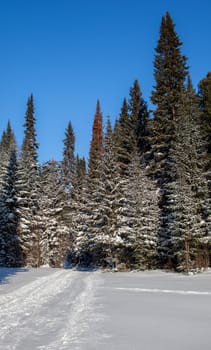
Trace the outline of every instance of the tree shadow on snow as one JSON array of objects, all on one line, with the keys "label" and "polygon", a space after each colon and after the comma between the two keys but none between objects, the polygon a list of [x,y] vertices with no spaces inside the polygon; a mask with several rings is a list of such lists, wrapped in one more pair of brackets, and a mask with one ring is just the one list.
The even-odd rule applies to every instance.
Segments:
[{"label": "tree shadow on snow", "polygon": [[17,274],[19,272],[26,272],[29,270],[26,268],[13,268],[1,267],[0,270],[0,284],[4,284],[8,283],[8,278],[12,276]]}]

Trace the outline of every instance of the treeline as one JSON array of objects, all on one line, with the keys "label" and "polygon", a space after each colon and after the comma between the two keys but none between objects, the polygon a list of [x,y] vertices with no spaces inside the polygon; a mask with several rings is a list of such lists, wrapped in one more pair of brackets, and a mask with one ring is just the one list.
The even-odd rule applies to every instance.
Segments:
[{"label": "treeline", "polygon": [[197,92],[193,88],[188,70],[187,59],[181,52],[182,44],[175,30],[174,24],[168,11],[162,19],[159,38],[155,52],[154,63],[154,73],[155,85],[152,92],[151,99],[155,107],[153,112],[149,112],[147,105],[143,98],[139,82],[135,80],[129,92],[129,98],[123,100],[120,114],[113,127],[108,117],[106,123],[106,132],[102,133],[104,124],[99,101],[97,101],[88,163],[87,167],[84,158],[75,155],[75,135],[70,121],[65,132],[62,161],[49,161],[41,166],[38,161],[38,144],[36,138],[33,95],[29,97],[25,116],[24,137],[21,149],[18,153],[14,133],[9,122],[1,138],[0,149],[0,266],[39,266],[48,264],[53,267],[59,267],[66,264],[89,266],[112,267],[116,266],[122,269],[136,269],[173,268],[181,271],[200,270],[210,266],[211,248],[211,206],[210,195],[211,171],[211,71],[199,83],[199,88]]}]

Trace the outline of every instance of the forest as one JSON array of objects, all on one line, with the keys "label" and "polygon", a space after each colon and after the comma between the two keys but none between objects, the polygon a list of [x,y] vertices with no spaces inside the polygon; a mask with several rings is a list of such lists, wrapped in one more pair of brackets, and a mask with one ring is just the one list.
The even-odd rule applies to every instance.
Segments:
[{"label": "forest", "polygon": [[37,140],[35,110],[33,94],[27,100],[22,147],[18,150],[14,131],[9,121],[0,139],[0,267],[42,266],[59,267],[72,266],[114,269],[121,271],[131,270],[168,269],[179,271],[202,271],[210,266],[211,258],[211,71],[199,81],[197,92],[193,87],[186,56],[182,52],[182,43],[176,31],[169,11],[162,18],[159,37],[154,55],[154,84],[150,98],[154,107],[152,112],[143,98],[140,83],[136,79],[131,86],[128,97],[123,99],[120,115],[113,126],[109,119],[104,120],[99,99],[96,104],[88,161],[75,154],[75,136],[71,121],[64,132],[63,157],[60,161],[50,160],[43,164],[38,161],[39,146]]}]

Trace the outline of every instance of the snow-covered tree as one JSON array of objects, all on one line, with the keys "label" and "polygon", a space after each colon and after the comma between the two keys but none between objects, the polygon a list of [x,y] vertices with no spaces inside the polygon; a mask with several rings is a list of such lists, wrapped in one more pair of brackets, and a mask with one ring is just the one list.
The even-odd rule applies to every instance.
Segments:
[{"label": "snow-covered tree", "polygon": [[63,153],[62,168],[62,172],[65,189],[66,192],[70,194],[71,193],[71,189],[73,186],[73,181],[76,169],[75,170],[76,165],[76,161],[74,152],[75,148],[75,137],[73,129],[71,122],[69,122],[66,130],[65,131],[65,135]]},{"label": "snow-covered tree", "polygon": [[169,239],[163,243],[167,250],[167,254],[173,258],[174,263],[178,269],[188,271],[193,268],[207,267],[209,264],[209,258],[207,249],[208,237],[208,231],[207,219],[210,214],[207,183],[203,171],[204,166],[203,145],[198,124],[198,119],[199,115],[198,104],[190,79],[189,80],[183,106],[181,113],[178,117],[176,125],[176,136],[169,155],[169,173],[172,181],[167,184],[169,217],[167,229],[169,230]]},{"label": "snow-covered tree", "polygon": [[33,96],[31,95],[27,102],[27,108],[25,118],[25,123],[24,138],[22,146],[20,158],[18,163],[17,178],[16,187],[17,185],[17,193],[18,213],[19,217],[18,224],[18,234],[20,238],[22,251],[23,251],[23,264],[31,266],[39,266],[40,261],[39,245],[39,233],[36,216],[38,209],[38,195],[39,191],[38,189],[39,183],[38,178],[39,172],[37,148],[38,150],[38,144],[36,140],[35,122],[34,111],[34,105]]},{"label": "snow-covered tree", "polygon": [[49,161],[43,165],[40,177],[40,206],[39,210],[40,232],[39,242],[40,248],[40,261],[42,265],[48,265],[52,267],[62,267],[69,252],[70,246],[70,230],[66,224],[63,213],[64,209],[66,194],[63,187],[61,165],[55,161]]},{"label": "snow-covered tree", "polygon": [[4,187],[4,182],[5,176],[7,172],[8,164],[9,166],[11,153],[12,152],[17,150],[17,147],[14,133],[11,127],[11,126],[10,122],[8,122],[6,130],[3,132],[0,143],[0,189],[3,185]]},{"label": "snow-covered tree", "polygon": [[121,214],[122,220],[120,228],[123,241],[123,257],[128,266],[137,269],[151,269],[157,267],[158,251],[158,230],[159,226],[160,212],[158,204],[159,200],[159,191],[155,184],[147,175],[145,169],[140,164],[140,157],[136,151],[129,167],[128,176],[125,182],[124,190],[121,201],[122,201]]},{"label": "snow-covered tree", "polygon": [[17,169],[16,151],[14,150],[10,152],[10,160],[8,164],[6,173],[4,177],[4,182],[2,187],[0,191],[0,265],[3,266],[14,267],[21,266],[22,262],[22,257],[17,230],[18,221],[17,208],[16,185],[16,167]]}]

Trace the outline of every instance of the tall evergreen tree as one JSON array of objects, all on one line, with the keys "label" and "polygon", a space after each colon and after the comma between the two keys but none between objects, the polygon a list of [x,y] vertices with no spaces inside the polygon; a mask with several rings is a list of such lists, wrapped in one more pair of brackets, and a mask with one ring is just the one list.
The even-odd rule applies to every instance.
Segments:
[{"label": "tall evergreen tree", "polygon": [[131,157],[134,146],[134,139],[132,143],[131,140],[131,125],[129,117],[128,103],[127,102],[125,97],[122,104],[120,115],[119,118],[116,122],[114,129],[114,137],[115,143],[118,148],[118,157],[117,161],[121,164],[121,172],[123,176],[127,171],[128,166],[131,160]]},{"label": "tall evergreen tree", "polygon": [[103,147],[103,123],[102,114],[100,108],[100,102],[101,101],[97,100],[96,110],[94,118],[92,133],[92,138],[90,148],[89,159],[88,170],[89,176],[90,178],[94,178],[98,176],[97,171],[99,163],[102,159]]},{"label": "tall evergreen tree", "polygon": [[152,180],[148,177],[144,168],[140,164],[140,158],[138,152],[136,151],[130,164],[129,169],[129,175],[126,179],[122,196],[122,207],[121,211],[125,218],[122,222],[121,233],[121,237],[123,241],[123,249],[122,260],[125,261],[128,267],[142,270],[156,268],[158,260],[157,258],[158,238],[159,217],[160,213],[158,204],[159,198],[159,192]]},{"label": "tall evergreen tree", "polygon": [[39,244],[40,246],[40,263],[43,265],[48,265],[52,267],[60,267],[64,266],[65,260],[69,252],[70,246],[70,230],[67,226],[64,217],[64,210],[66,193],[64,191],[61,172],[61,167],[59,163],[55,161],[49,161],[43,165],[40,178],[40,201],[39,216],[41,225],[40,226]]},{"label": "tall evergreen tree", "polygon": [[12,150],[16,150],[17,145],[16,144],[15,136],[11,126],[10,121],[8,121],[7,127],[5,131],[3,132],[0,144],[0,150],[8,153]]},{"label": "tall evergreen tree", "polygon": [[92,192],[91,204],[92,208],[92,214],[90,224],[92,235],[92,253],[94,262],[101,265],[112,264],[114,260],[120,257],[119,251],[121,246],[121,240],[118,224],[121,214],[119,209],[121,206],[121,195],[122,197],[121,188],[122,184],[121,179],[121,170],[118,163],[116,150],[117,150],[114,140],[110,119],[108,117],[104,144],[103,161],[102,159],[101,169],[95,191]]},{"label": "tall evergreen tree", "polygon": [[186,58],[181,52],[180,47],[182,43],[175,31],[173,22],[168,11],[164,17],[163,15],[160,30],[160,37],[155,51],[154,70],[155,85],[152,93],[151,100],[157,106],[154,112],[153,133],[153,142],[152,149],[154,157],[156,178],[157,177],[162,185],[167,180],[166,165],[168,157],[168,152],[171,146],[171,142],[174,136],[175,132],[174,128],[178,112],[177,112],[181,105],[181,101],[185,89],[184,84],[187,73]]},{"label": "tall evergreen tree", "polygon": [[199,130],[198,121],[199,116],[198,101],[189,77],[188,82],[187,89],[180,115],[177,119],[175,138],[169,153],[169,171],[172,181],[168,183],[168,203],[170,218],[168,221],[169,237],[169,241],[164,242],[166,249],[172,250],[172,256],[178,269],[189,271],[193,268],[207,267],[209,263],[208,261],[207,240],[208,228],[206,220],[209,215],[208,204],[208,192],[203,171],[204,158],[202,154],[203,144]]},{"label": "tall evergreen tree", "polygon": [[176,136],[176,126],[183,101],[185,90],[185,78],[187,74],[186,57],[181,54],[180,47],[182,44],[174,28],[174,24],[168,11],[162,18],[160,30],[160,36],[155,52],[154,69],[155,85],[151,97],[152,101],[156,106],[154,113],[154,118],[151,131],[152,133],[152,143],[151,148],[153,155],[153,162],[151,162],[151,172],[161,188],[161,194],[160,205],[161,209],[160,232],[160,243],[161,248],[160,252],[161,260],[161,264],[165,263],[168,257],[167,251],[164,248],[164,241],[170,241],[170,232],[167,227],[169,222],[170,216],[169,210],[167,202],[168,198],[169,184],[173,180],[171,177],[170,167],[171,159],[170,155],[172,146]]},{"label": "tall evergreen tree", "polygon": [[74,187],[78,187],[80,188],[86,175],[86,161],[84,157],[80,158],[77,154],[76,159],[76,172],[75,170],[76,177],[74,183]]},{"label": "tall evergreen tree", "polygon": [[73,244],[73,260],[74,260],[81,264],[88,264],[93,263],[93,258],[92,256],[94,241],[96,223],[94,221],[94,207],[99,203],[99,199],[101,195],[99,191],[99,180],[102,168],[103,146],[103,123],[102,114],[100,108],[100,103],[97,99],[96,110],[94,117],[92,132],[92,138],[90,146],[88,169],[88,173],[86,177],[84,173],[85,162],[78,159],[77,170],[80,174],[79,183],[76,179],[73,192],[74,202],[73,204],[75,208],[75,217],[73,217],[71,230],[74,243]]},{"label": "tall evergreen tree", "polygon": [[177,109],[180,104],[181,95],[184,91],[184,82],[187,74],[186,57],[181,54],[180,46],[183,45],[173,27],[175,27],[169,12],[168,12],[162,18],[160,30],[160,37],[156,49],[155,48],[156,53],[154,63],[154,70],[155,84],[151,99],[153,103],[157,106],[155,112],[155,119],[165,116],[166,120],[173,119],[176,115]]},{"label": "tall evergreen tree", "polygon": [[37,152],[38,148],[38,144],[36,140],[35,120],[34,113],[34,105],[33,96],[31,95],[27,102],[27,108],[25,117],[24,132],[24,138],[22,146],[21,154],[18,165],[17,180],[17,189],[18,211],[19,217],[18,232],[21,242],[21,246],[23,253],[23,263],[32,266],[38,266],[40,257],[39,246],[39,230],[37,226],[36,214],[37,214],[39,200],[38,195],[39,191],[38,186],[39,185],[38,178],[39,168],[37,160],[38,156]]},{"label": "tall evergreen tree", "polygon": [[138,148],[140,155],[144,156],[145,152],[149,150],[149,146],[147,137],[148,135],[148,131],[149,113],[147,107],[147,105],[142,96],[142,93],[139,85],[138,80],[135,80],[133,86],[130,90],[130,97],[128,106],[130,118],[131,130],[131,141],[134,145],[134,149]]},{"label": "tall evergreen tree", "polygon": [[22,256],[18,237],[17,232],[18,221],[17,208],[16,183],[16,172],[17,166],[16,153],[15,149],[10,152],[10,160],[7,166],[7,170],[4,177],[4,182],[0,192],[0,256],[0,266],[14,267],[21,266],[22,262]]},{"label": "tall evergreen tree", "polygon": [[207,163],[205,169],[206,175],[208,180],[210,195],[211,197],[211,72],[208,72],[207,76],[199,82],[199,92],[200,104],[201,116],[200,123],[201,131],[203,136],[206,141],[207,159]]},{"label": "tall evergreen tree", "polygon": [[69,122],[67,128],[65,132],[64,147],[63,152],[62,169],[65,188],[66,192],[70,193],[71,189],[73,185],[73,180],[75,172],[75,156],[74,152],[75,148],[75,137],[71,122]]},{"label": "tall evergreen tree", "polygon": [[15,151],[16,152],[17,151],[17,147],[14,133],[11,127],[11,125],[9,121],[8,122],[7,127],[5,131],[3,131],[3,132],[0,143],[0,189],[3,185],[4,187],[4,181],[7,170],[10,160],[11,152]]},{"label": "tall evergreen tree", "polygon": [[38,154],[37,152],[38,148],[38,144],[36,140],[36,136],[35,123],[36,121],[34,115],[34,102],[33,95],[30,95],[27,102],[27,108],[25,117],[25,121],[24,128],[25,126],[24,134],[24,138],[22,146],[21,160],[22,158],[26,164],[27,162],[31,167],[32,163],[34,163],[37,169],[37,164]]}]

